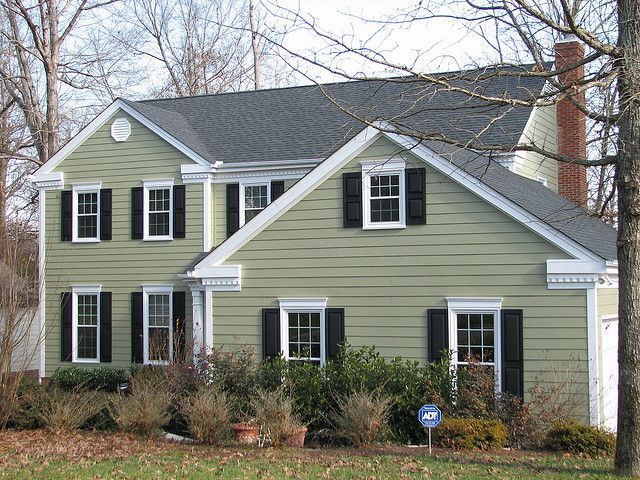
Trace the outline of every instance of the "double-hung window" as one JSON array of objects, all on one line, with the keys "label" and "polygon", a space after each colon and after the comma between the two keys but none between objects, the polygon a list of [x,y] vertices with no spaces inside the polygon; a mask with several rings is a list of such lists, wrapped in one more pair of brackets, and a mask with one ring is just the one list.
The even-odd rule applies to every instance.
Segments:
[{"label": "double-hung window", "polygon": [[144,214],[145,218],[144,225],[144,240],[173,240],[173,179],[167,180],[144,180]]},{"label": "double-hung window", "polygon": [[463,366],[471,363],[485,365],[495,371],[496,387],[500,388],[501,341],[500,318],[502,298],[457,298],[447,297],[449,317],[449,349],[453,355],[452,361],[455,366]]},{"label": "double-hung window", "polygon": [[406,224],[405,191],[405,161],[400,159],[391,159],[378,161],[361,161],[362,171],[363,201],[363,229],[383,229],[404,228]]},{"label": "double-hung window", "polygon": [[242,197],[240,200],[242,207],[240,210],[240,224],[243,225],[252,219],[269,205],[271,194],[270,182],[263,182],[259,183],[245,183],[241,184],[241,189]]},{"label": "double-hung window", "polygon": [[99,350],[100,340],[100,286],[96,285],[87,285],[85,286],[74,286],[72,290],[73,294],[72,305],[72,360],[75,362],[99,362],[100,354]]},{"label": "double-hung window", "polygon": [[170,285],[144,285],[143,291],[144,362],[150,364],[165,364],[169,362],[173,354],[173,346],[172,297],[173,287]]},{"label": "double-hung window", "polygon": [[298,361],[309,362],[323,365],[326,359],[325,344],[325,320],[326,298],[312,299],[279,298],[280,307],[281,335],[281,342],[285,359],[292,361]]},{"label": "double-hung window", "polygon": [[72,242],[100,242],[100,224],[99,220],[100,204],[100,195],[101,183],[95,183],[91,184],[73,184],[73,219]]}]

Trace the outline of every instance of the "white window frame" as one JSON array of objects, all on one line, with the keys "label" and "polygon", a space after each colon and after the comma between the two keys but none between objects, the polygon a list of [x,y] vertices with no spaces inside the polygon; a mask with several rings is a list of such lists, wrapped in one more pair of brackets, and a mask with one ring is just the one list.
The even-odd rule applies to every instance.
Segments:
[{"label": "white window frame", "polygon": [[[100,301],[101,285],[72,285],[72,363],[90,363],[92,364],[100,362],[100,323],[101,325],[100,310],[101,306]],[[97,299],[97,323],[96,328],[97,332],[96,339],[97,343],[96,354],[96,358],[92,359],[78,357],[78,295],[96,295]]]},{"label": "white window frame", "polygon": [[280,331],[282,351],[283,356],[287,361],[292,360],[297,360],[299,357],[291,357],[289,353],[289,324],[288,313],[320,313],[320,365],[324,366],[326,362],[326,331],[325,314],[327,298],[278,298],[280,310]]},{"label": "white window frame", "polygon": [[251,181],[241,182],[239,184],[239,190],[240,188],[239,197],[240,208],[239,211],[239,220],[241,228],[246,222],[245,219],[245,187],[258,186],[267,186],[267,206],[269,206],[271,202],[271,183],[270,179],[262,178],[260,179],[255,179]]},{"label": "white window frame", "polygon": [[502,353],[501,312],[503,298],[487,297],[447,297],[449,337],[449,350],[452,356],[451,361],[452,368],[457,368],[459,363],[457,353],[458,348],[457,337],[457,314],[494,314],[494,359],[495,383],[496,391],[501,391],[502,378],[501,377]]},{"label": "white window frame", "polygon": [[[147,285],[142,285],[143,291],[143,356],[144,364],[153,365],[168,365],[173,357],[173,285],[169,284],[151,284]],[[165,294],[169,295],[169,360],[165,361],[160,361],[156,360],[152,361],[149,358],[149,294]]]},{"label": "white window frame", "polygon": [[[173,240],[173,218],[174,204],[173,193],[174,179],[154,179],[152,180],[143,180],[143,226],[143,241],[162,241]],[[155,190],[158,189],[168,189],[169,191],[170,206],[169,211],[169,235],[153,236],[149,235],[149,190]]]},{"label": "white window frame", "polygon": [[[101,182],[95,182],[93,183],[80,183],[72,185],[72,243],[100,243],[100,191],[102,186]],[[96,224],[96,237],[92,237],[82,238],[78,237],[78,194],[96,193],[97,203]]]},{"label": "white window frame", "polygon": [[[385,160],[361,161],[362,173],[362,190],[363,230],[388,229],[397,229],[406,228],[406,204],[405,181],[405,169],[406,165],[404,159],[383,159]],[[392,222],[371,222],[371,177],[379,175],[399,175],[399,220]]]}]

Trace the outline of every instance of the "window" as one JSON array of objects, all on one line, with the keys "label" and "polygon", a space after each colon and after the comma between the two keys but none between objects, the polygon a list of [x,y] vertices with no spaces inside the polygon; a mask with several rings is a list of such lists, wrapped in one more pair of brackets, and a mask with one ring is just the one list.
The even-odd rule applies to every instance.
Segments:
[{"label": "window", "polygon": [[281,332],[281,341],[284,356],[287,360],[296,361],[302,361],[316,363],[321,365],[325,363],[325,318],[326,298],[318,299],[278,299],[280,304]]},{"label": "window", "polygon": [[144,240],[173,240],[173,180],[144,180],[144,207],[145,211],[144,234]]},{"label": "window", "polygon": [[400,228],[406,227],[405,196],[405,164],[403,160],[392,159],[383,161],[361,162],[362,168],[363,192],[363,229]]},{"label": "window", "polygon": [[96,184],[77,184],[73,185],[73,225],[72,242],[99,242],[100,236],[99,228],[100,196],[101,183]]},{"label": "window", "polygon": [[152,285],[143,287],[144,357],[145,363],[154,364],[165,364],[169,362],[172,357],[173,351],[172,292],[173,286]]},{"label": "window", "polygon": [[99,343],[100,307],[99,303],[100,291],[100,286],[73,286],[72,355],[73,362],[99,362]]},{"label": "window", "polygon": [[497,389],[500,387],[500,376],[499,367],[501,362],[500,323],[500,312],[502,305],[502,298],[447,298],[449,314],[449,348],[453,355],[453,365],[467,365],[471,362],[486,365],[494,369]]},{"label": "window", "polygon": [[268,206],[270,202],[270,182],[265,183],[247,184],[241,184],[241,189],[243,197],[240,199],[242,204],[240,222],[242,226],[249,221]]}]

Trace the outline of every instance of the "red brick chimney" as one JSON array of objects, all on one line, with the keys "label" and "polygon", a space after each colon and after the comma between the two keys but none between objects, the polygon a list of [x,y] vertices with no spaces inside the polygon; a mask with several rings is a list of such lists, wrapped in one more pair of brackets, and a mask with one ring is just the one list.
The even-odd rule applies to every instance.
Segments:
[{"label": "red brick chimney", "polygon": [[[580,160],[586,159],[586,116],[567,98],[563,98],[557,103],[558,153],[564,156]],[[574,35],[567,35],[555,44],[555,66],[558,71],[571,70],[558,75],[559,82],[568,86],[576,84],[584,78],[584,65],[576,66],[583,59],[585,51],[583,46]],[[575,204],[586,207],[588,195],[586,166],[574,163],[558,162],[558,189],[560,194]],[[574,99],[583,104],[585,103],[585,96],[584,92],[573,94]],[[571,90],[565,94],[571,94]]]}]

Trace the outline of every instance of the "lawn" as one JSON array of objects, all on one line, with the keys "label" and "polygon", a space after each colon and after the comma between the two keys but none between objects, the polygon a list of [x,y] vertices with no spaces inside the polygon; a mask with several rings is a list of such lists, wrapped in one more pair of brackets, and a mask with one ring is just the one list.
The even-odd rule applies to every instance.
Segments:
[{"label": "lawn", "polygon": [[587,460],[574,457],[505,451],[477,454],[437,450],[432,457],[423,449],[399,447],[381,447],[364,450],[338,448],[291,450],[220,448],[178,445],[158,440],[140,440],[127,435],[84,432],[72,434],[55,435],[44,431],[18,432],[0,432],[0,478],[21,479],[90,479],[105,478],[128,479],[132,478],[149,479],[234,479],[238,478],[283,479],[314,478],[346,479],[353,478],[382,479],[426,478],[435,479],[568,479],[613,478],[610,460]]}]

